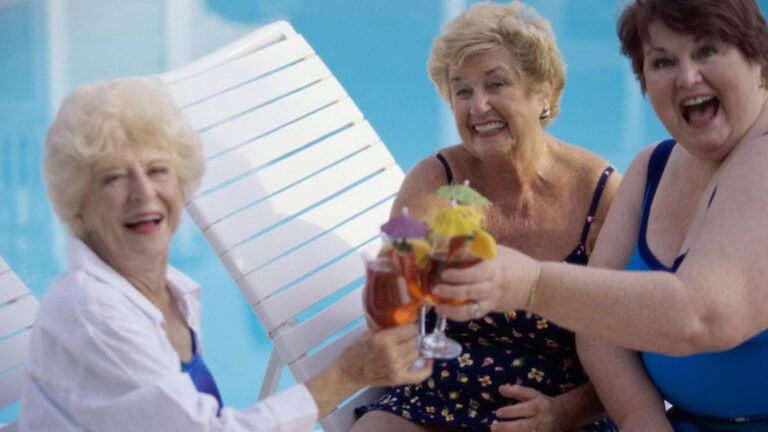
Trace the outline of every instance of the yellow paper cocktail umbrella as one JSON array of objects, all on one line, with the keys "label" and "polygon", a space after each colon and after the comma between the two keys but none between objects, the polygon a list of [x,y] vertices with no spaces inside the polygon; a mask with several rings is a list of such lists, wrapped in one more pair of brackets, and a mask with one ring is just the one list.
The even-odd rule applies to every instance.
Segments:
[{"label": "yellow paper cocktail umbrella", "polygon": [[479,228],[481,223],[482,218],[479,212],[472,207],[464,205],[452,205],[439,210],[432,219],[429,224],[434,234],[445,237],[470,236],[474,230]]},{"label": "yellow paper cocktail umbrella", "polygon": [[429,223],[433,233],[433,240],[436,246],[440,244],[447,246],[447,254],[452,255],[466,245],[467,251],[481,259],[493,259],[496,255],[496,243],[492,236],[482,228],[482,216],[475,206],[490,206],[490,201],[469,186],[469,182],[465,181],[463,185],[456,185],[444,186],[438,189],[438,195],[451,199],[451,206],[441,209]]}]

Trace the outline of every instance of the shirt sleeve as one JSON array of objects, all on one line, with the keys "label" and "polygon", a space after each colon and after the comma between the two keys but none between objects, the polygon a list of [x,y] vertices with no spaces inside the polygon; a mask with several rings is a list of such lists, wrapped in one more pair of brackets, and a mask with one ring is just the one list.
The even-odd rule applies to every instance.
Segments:
[{"label": "shirt sleeve", "polygon": [[[317,407],[305,385],[298,385],[244,409],[224,408],[219,411],[218,403],[211,395],[198,392],[188,375],[181,372],[179,360],[162,332],[151,320],[145,319],[128,303],[120,303],[119,298],[112,297],[110,302],[100,303],[98,307],[86,307],[61,316],[38,329],[39,336],[36,344],[40,350],[29,372],[42,393],[40,398],[52,402],[61,415],[69,418],[85,430],[107,430],[116,432],[168,430],[229,432],[254,431],[311,431],[317,421]],[[32,413],[43,425],[48,412]]]},{"label": "shirt sleeve", "polygon": [[312,431],[318,419],[318,408],[308,389],[302,384],[298,384],[282,392],[265,399],[246,411],[269,411],[269,417],[274,418],[276,422],[274,430],[279,431],[291,432],[296,431]]}]

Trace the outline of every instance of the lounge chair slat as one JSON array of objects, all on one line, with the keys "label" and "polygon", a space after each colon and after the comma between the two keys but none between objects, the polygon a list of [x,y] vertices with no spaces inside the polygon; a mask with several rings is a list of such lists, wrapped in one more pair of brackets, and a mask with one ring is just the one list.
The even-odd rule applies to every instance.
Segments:
[{"label": "lounge chair slat", "polygon": [[159,77],[169,88],[212,69],[234,62],[240,58],[284,40],[292,38],[298,34],[287,21],[278,21],[259,28],[240,38],[182,67],[163,73]]},{"label": "lounge chair slat", "polygon": [[[267,299],[273,293],[293,283],[324,266],[330,261],[329,257],[317,256],[310,259],[301,259],[302,257],[296,254],[290,254],[251,273],[239,281],[239,285],[250,303],[254,306]],[[373,234],[372,238],[352,251],[349,256],[341,259],[346,261],[342,265],[347,264],[351,266],[351,272],[363,277],[364,269],[355,263],[361,262],[363,253],[374,256],[382,246],[381,238]],[[329,286],[320,288],[327,267],[300,283],[309,291],[319,289],[323,292],[333,292],[344,286],[330,281]],[[266,318],[274,323],[273,328],[285,321],[280,314]],[[307,248],[323,248],[322,240],[318,238],[318,244],[310,243]],[[334,268],[334,274],[330,277],[344,279],[344,274]],[[308,249],[310,252],[315,249]]]},{"label": "lounge chair slat", "polygon": [[[7,263],[0,256],[0,321],[0,409],[17,401],[21,396],[22,377],[25,371],[24,364],[27,358],[27,349],[31,333],[31,327],[34,322],[39,306],[39,302],[26,286],[16,275]],[[10,430],[16,430],[16,423],[4,426],[3,431]]]},{"label": "lounge chair slat", "polygon": [[18,366],[24,363],[27,357],[27,349],[31,334],[31,330],[27,330],[14,334],[7,338],[0,340],[0,353],[4,353],[0,358],[0,373],[13,367]]},{"label": "lounge chair slat", "polygon": [[281,356],[289,364],[361,317],[363,313],[361,298],[362,287],[359,287],[331,305],[321,314],[317,314],[295,327],[286,330],[275,336],[274,341],[275,348]]},{"label": "lounge chair slat", "polygon": [[[290,275],[298,275],[305,274],[309,270],[317,268],[334,258],[355,249],[359,245],[366,243],[378,236],[378,231],[371,231],[370,225],[385,220],[388,215],[393,198],[366,212],[362,215],[346,223],[316,239],[303,245],[292,254],[281,257],[280,260],[290,260],[297,264],[295,272]],[[240,286],[255,303],[261,301],[264,297],[259,294],[264,290],[271,292],[276,289],[262,284],[258,278],[261,274],[260,270],[248,274],[239,281]],[[294,258],[297,253],[299,258]]]},{"label": "lounge chair slat", "polygon": [[8,304],[4,307],[0,308],[0,337],[3,337],[32,325],[35,319],[39,304],[35,297],[30,293],[19,298],[13,302]]},{"label": "lounge chair slat", "polygon": [[[309,181],[321,190],[328,181],[324,179],[330,176],[329,171],[347,173],[341,169],[351,169],[348,180],[331,178],[330,182],[336,187],[340,184],[347,184],[362,175],[373,172],[387,162],[392,163],[391,158],[381,154],[384,146],[374,146],[353,156],[352,153],[374,143],[377,137],[363,125],[349,129],[326,140],[317,147],[313,147],[273,165],[239,179],[208,194],[194,200],[196,211],[208,220],[210,225],[215,224],[226,216],[263,199],[299,181]],[[346,157],[350,158],[327,170],[307,178],[306,177],[341,160]],[[373,159],[382,156],[381,160]]]},{"label": "lounge chair slat", "polygon": [[[241,242],[274,225],[316,205],[335,194],[354,181],[362,179],[372,171],[361,168],[361,172],[347,171],[350,178],[343,178],[331,170],[305,180],[290,188],[224,219],[212,226],[205,233],[219,255]],[[343,193],[333,199],[333,205],[348,209],[355,205],[362,210],[391,194],[391,188],[386,187],[401,178],[395,170],[386,170],[383,175],[378,175],[354,188]],[[345,198],[353,194],[358,195],[358,200],[345,205],[351,198]],[[351,158],[348,163],[355,163],[356,158]],[[335,180],[329,183],[328,179]]]},{"label": "lounge chair slat", "polygon": [[179,106],[185,107],[218,93],[300,60],[314,55],[314,51],[301,36],[297,35],[287,39],[257,50],[232,62],[210,68],[200,72],[183,80],[169,85],[170,92]]},{"label": "lounge chair slat", "polygon": [[[302,247],[302,251],[285,256],[255,271],[255,275],[246,277],[247,280],[252,280],[257,286],[241,287],[253,305],[290,282],[318,268],[337,256],[354,248],[372,238],[378,237],[380,222],[375,221],[369,226],[361,226],[363,222],[354,224],[360,228],[355,234],[358,243],[344,243],[332,232],[314,240]],[[317,209],[318,212],[333,213],[338,206],[347,205],[339,202],[344,201],[358,206],[362,210],[385,199],[387,203],[391,202],[391,191],[380,187],[398,176],[399,172],[388,170],[371,179],[359,187],[344,193],[323,205],[324,209]],[[297,239],[293,244],[301,244],[303,240],[308,240],[321,232],[314,230],[314,224],[305,219],[306,214],[293,223],[301,228],[310,228],[310,232],[303,238]],[[270,237],[253,239],[252,247],[256,247],[260,244],[267,248],[271,248]],[[376,216],[380,215],[385,210],[376,210]],[[324,261],[312,257],[326,257]],[[332,250],[336,251],[335,255],[328,254]],[[366,213],[362,213],[361,217],[366,217]],[[382,206],[378,203],[376,209]]]},{"label": "lounge chair slat", "polygon": [[15,273],[7,268],[4,272],[0,273],[0,306],[29,293],[28,289]]},{"label": "lounge chair slat", "polygon": [[[301,253],[308,261],[314,255],[337,256],[366,241],[378,233],[378,227],[382,220],[387,220],[389,208],[383,208],[384,205],[391,205],[392,200],[388,200],[346,222],[331,231],[325,231],[342,221],[330,219],[339,210],[327,205],[319,206],[302,215],[302,217],[294,219],[266,233],[256,242],[247,242],[234,247],[220,257],[232,274],[246,275],[256,268],[289,252]],[[319,251],[295,249],[306,242],[310,242],[320,235],[325,249]],[[335,255],[329,255],[333,250]]]},{"label": "lounge chair slat", "polygon": [[272,130],[283,126],[334,102],[344,99],[346,95],[343,89],[335,79],[327,79],[310,86],[271,103],[248,112],[202,132],[202,137],[206,144],[203,151],[206,158],[226,151],[256,138]]},{"label": "lounge chair slat", "polygon": [[[269,332],[288,322],[306,309],[333,294],[340,288],[348,285],[365,276],[364,263],[360,252],[355,251],[324,267],[312,276],[299,282],[276,295],[270,296],[263,301],[253,306],[254,311],[262,318],[265,329]],[[382,243],[378,241],[374,250],[372,246],[366,245],[361,249],[374,254]],[[296,280],[302,275],[295,275]],[[290,274],[291,269],[285,269]]]},{"label": "lounge chair slat", "polygon": [[274,99],[279,98],[328,77],[331,73],[318,57],[312,57],[280,70],[274,73],[253,81],[247,82],[205,100],[186,109],[185,112],[191,122],[199,129],[210,127],[228,118],[236,116],[253,109]]},{"label": "lounge chair slat", "polygon": [[322,110],[309,115],[287,126],[214,159],[209,160],[206,173],[202,180],[198,194],[203,193],[246,173],[255,168],[277,159],[317,140],[324,136],[355,122],[362,122],[363,115],[351,100],[347,98]]}]

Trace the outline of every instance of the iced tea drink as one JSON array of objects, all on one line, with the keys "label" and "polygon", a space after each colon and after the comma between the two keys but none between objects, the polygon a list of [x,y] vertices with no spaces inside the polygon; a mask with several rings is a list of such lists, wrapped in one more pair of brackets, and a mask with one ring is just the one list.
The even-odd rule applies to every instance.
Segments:
[{"label": "iced tea drink", "polygon": [[378,258],[366,262],[366,283],[363,294],[365,310],[370,319],[383,329],[409,323],[416,321],[420,304],[420,300],[410,293],[409,287],[404,277],[400,274],[395,266],[387,258]]}]

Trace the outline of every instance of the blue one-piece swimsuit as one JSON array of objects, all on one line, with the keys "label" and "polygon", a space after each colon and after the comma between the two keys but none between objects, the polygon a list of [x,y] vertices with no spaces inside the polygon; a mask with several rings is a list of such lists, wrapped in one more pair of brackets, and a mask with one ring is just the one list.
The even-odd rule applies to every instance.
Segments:
[{"label": "blue one-piece swimsuit", "polygon": [[220,412],[222,406],[222,399],[214,378],[203,359],[199,351],[198,346],[199,346],[196,333],[190,328],[190,333],[192,338],[193,350],[193,357],[187,362],[181,362],[181,371],[188,374],[199,392],[208,394],[212,396],[217,400]]},{"label": "blue one-piece swimsuit", "polygon": [[[682,427],[677,430],[768,430],[768,423],[762,423],[768,415],[768,329],[734,348],[724,351],[677,357],[648,352],[642,353],[642,359],[647,372],[666,400],[676,407],[670,418],[685,417],[698,425],[699,429]],[[658,185],[670,154],[675,144],[672,139],[659,144],[652,154],[649,163],[638,241],[627,269],[637,271],[666,271],[674,273],[685,259],[685,254],[679,255],[670,268],[660,263],[648,246],[646,236],[650,208]],[[752,423],[752,427],[735,429],[730,426],[715,429],[714,423],[734,425]],[[715,197],[716,189],[710,198],[710,204]],[[755,428],[757,422],[760,426]]]},{"label": "blue one-piece swimsuit", "polygon": [[[502,396],[497,390],[500,385],[506,383],[519,383],[551,396],[556,396],[586,383],[588,379],[577,357],[573,333],[535,314],[529,319],[522,310],[506,313],[491,313],[480,319],[463,322],[449,321],[446,333],[463,345],[463,353],[458,359],[435,362],[432,376],[422,384],[392,387],[377,403],[357,408],[357,415],[373,410],[384,410],[418,423],[439,426],[461,427],[473,430],[488,430],[492,422],[497,419],[494,411],[515,402]],[[586,240],[605,185],[614,168],[607,167],[598,180],[589,210],[586,216],[580,240],[564,261],[583,265],[587,263]],[[581,430],[592,432],[614,431],[615,427],[610,420],[604,419]],[[437,158],[444,164],[447,183],[453,183],[453,174],[445,159],[438,153]],[[430,314],[430,321],[434,321],[434,314]]]}]

